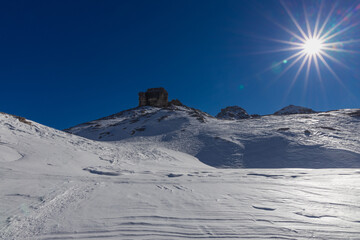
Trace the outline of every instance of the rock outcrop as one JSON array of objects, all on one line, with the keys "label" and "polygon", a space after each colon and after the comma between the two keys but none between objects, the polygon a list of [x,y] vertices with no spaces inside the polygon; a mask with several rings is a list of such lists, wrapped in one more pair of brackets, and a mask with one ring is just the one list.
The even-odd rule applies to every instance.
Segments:
[{"label": "rock outcrop", "polygon": [[250,118],[250,115],[242,108],[238,106],[230,106],[220,110],[222,111],[216,115],[216,118],[220,119],[231,120],[245,119]]},{"label": "rock outcrop", "polygon": [[276,115],[282,115],[299,114],[305,114],[316,113],[315,111],[309,108],[307,108],[299,106],[290,105],[286,107],[285,107],[278,111],[273,114]]},{"label": "rock outcrop", "polygon": [[177,99],[174,99],[170,101],[169,104],[169,105],[182,106],[184,105]]},{"label": "rock outcrop", "polygon": [[139,92],[139,106],[144,106],[163,107],[167,107],[169,103],[168,102],[168,93],[165,89],[160,87],[161,88],[151,88],[146,90],[148,91],[144,92]]}]

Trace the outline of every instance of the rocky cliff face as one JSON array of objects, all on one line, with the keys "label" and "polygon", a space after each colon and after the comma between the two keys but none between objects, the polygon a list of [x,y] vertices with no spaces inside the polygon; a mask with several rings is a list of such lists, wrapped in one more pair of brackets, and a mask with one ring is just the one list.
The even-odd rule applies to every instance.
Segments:
[{"label": "rocky cliff face", "polygon": [[216,118],[221,119],[230,120],[245,119],[250,118],[250,115],[242,108],[238,106],[230,106],[220,110],[222,111],[216,115]]},{"label": "rocky cliff face", "polygon": [[151,88],[144,92],[140,92],[139,95],[139,106],[144,106],[163,107],[167,107],[169,103],[168,102],[168,92],[163,88]]}]

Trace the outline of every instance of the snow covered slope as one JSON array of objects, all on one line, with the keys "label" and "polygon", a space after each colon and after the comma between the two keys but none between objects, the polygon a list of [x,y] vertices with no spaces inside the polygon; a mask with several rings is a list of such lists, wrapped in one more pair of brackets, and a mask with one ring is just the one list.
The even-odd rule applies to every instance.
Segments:
[{"label": "snow covered slope", "polygon": [[[217,136],[218,132],[215,127],[223,129],[224,135],[215,140],[232,142],[237,145],[244,144],[241,139],[231,139],[232,135],[225,139],[225,134],[236,131],[241,137],[250,123],[242,127],[229,121],[218,122],[199,113],[188,116],[188,109],[179,112],[180,117],[169,116],[160,121],[172,121],[180,124],[174,129],[174,142],[170,133],[163,135],[161,127],[151,129],[154,133],[159,132],[159,136],[147,138],[146,131],[136,131],[132,136],[130,128],[128,134],[134,138],[117,142],[98,142],[55,130],[28,120],[22,121],[10,115],[0,113],[0,239],[63,239],[195,239],[200,238],[233,239],[357,239],[360,235],[360,169],[218,169],[207,166],[187,154],[165,148],[161,142],[167,139],[168,146],[183,141],[177,135],[186,126],[184,142],[181,146],[190,149],[186,142],[199,143],[194,149],[203,148],[201,141],[207,140],[202,131],[214,129],[205,136]],[[335,137],[331,139],[339,146],[346,146],[352,154],[358,140],[352,130],[356,129],[358,121],[347,116],[350,110],[329,113],[329,125],[317,122],[317,118],[301,118],[296,121],[311,121],[312,136],[317,126],[337,127],[347,138],[343,140]],[[275,131],[290,137],[298,138],[292,119],[279,118],[284,126],[288,125],[295,129]],[[275,118],[268,118],[262,123],[268,123],[258,133],[265,135],[266,129],[274,127]],[[330,138],[325,134],[319,134],[316,141],[322,141],[324,147],[335,143],[326,143]],[[152,116],[165,114],[157,109],[146,109]],[[148,123],[141,117],[135,124]],[[194,133],[196,127],[205,126]],[[347,126],[335,126],[337,122]],[[103,125],[107,124],[106,120],[100,120]],[[333,129],[323,129],[333,133]],[[150,117],[148,121],[157,120]]]},{"label": "snow covered slope", "polygon": [[278,116],[272,115],[255,119],[231,120],[222,120],[214,118],[200,111],[184,106],[172,106],[168,108],[142,107],[132,109],[101,119],[82,124],[66,130],[67,131],[90,139],[104,141],[119,141],[119,144],[132,141],[157,144],[174,150],[187,153],[196,157],[205,164],[216,167],[257,168],[334,168],[360,167],[360,136],[354,133],[360,132],[360,118],[350,115],[357,110],[341,110],[324,113],[283,115]]}]

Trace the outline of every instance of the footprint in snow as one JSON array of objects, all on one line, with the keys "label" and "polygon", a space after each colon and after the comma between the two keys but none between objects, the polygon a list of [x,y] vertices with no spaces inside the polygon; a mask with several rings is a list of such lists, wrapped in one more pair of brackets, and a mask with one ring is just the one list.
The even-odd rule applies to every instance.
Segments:
[{"label": "footprint in snow", "polygon": [[91,168],[85,168],[82,170],[86,171],[90,172],[90,173],[99,175],[114,176],[118,176],[121,174],[117,172],[105,171],[100,170]]},{"label": "footprint in snow", "polygon": [[265,174],[251,173],[246,174],[249,176],[260,176],[270,178],[275,178],[284,177],[284,175],[277,175]]},{"label": "footprint in snow", "polygon": [[272,211],[277,210],[275,208],[263,207],[256,206],[252,205],[252,207],[256,209],[268,211]]},{"label": "footprint in snow", "polygon": [[171,173],[167,175],[169,178],[180,177],[184,175],[182,174],[177,174]]},{"label": "footprint in snow", "polygon": [[295,214],[309,218],[316,218],[318,219],[326,217],[329,218],[337,218],[336,216],[328,215],[321,215],[307,214],[300,212],[295,212]]}]

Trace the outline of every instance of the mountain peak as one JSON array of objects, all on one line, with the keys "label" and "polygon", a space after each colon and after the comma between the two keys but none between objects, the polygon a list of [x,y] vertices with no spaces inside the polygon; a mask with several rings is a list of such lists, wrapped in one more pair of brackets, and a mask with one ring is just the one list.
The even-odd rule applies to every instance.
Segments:
[{"label": "mountain peak", "polygon": [[220,110],[222,111],[216,115],[216,118],[221,119],[230,120],[245,119],[250,118],[250,115],[242,108],[238,106],[230,106]]},{"label": "mountain peak", "polygon": [[274,113],[274,115],[282,115],[299,114],[303,114],[316,113],[316,111],[312,110],[312,109],[299,106],[291,105],[289,105]]}]

